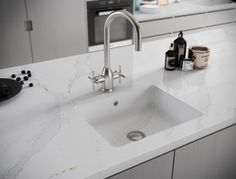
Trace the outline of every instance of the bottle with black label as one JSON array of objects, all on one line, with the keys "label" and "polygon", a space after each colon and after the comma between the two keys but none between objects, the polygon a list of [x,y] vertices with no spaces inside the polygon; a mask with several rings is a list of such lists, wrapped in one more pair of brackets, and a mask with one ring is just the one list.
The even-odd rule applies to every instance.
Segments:
[{"label": "bottle with black label", "polygon": [[180,67],[180,62],[183,61],[184,58],[185,60],[186,52],[187,43],[183,37],[183,33],[181,30],[180,32],[177,39],[174,42],[174,44],[175,50],[174,50],[176,54],[176,67]]},{"label": "bottle with black label", "polygon": [[170,48],[166,53],[165,56],[165,69],[168,70],[175,70],[176,66],[176,55],[174,51],[174,45],[172,42]]}]

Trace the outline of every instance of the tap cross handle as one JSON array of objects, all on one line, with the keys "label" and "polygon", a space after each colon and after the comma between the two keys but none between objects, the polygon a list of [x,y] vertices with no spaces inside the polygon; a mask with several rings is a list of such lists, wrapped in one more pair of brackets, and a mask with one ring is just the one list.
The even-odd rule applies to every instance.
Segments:
[{"label": "tap cross handle", "polygon": [[93,84],[96,83],[96,84],[100,83],[104,83],[105,79],[103,75],[99,75],[97,76],[93,75],[95,74],[93,70],[92,75],[92,77],[89,76],[88,78],[91,80]]},{"label": "tap cross handle", "polygon": [[125,75],[123,75],[121,70],[121,66],[119,64],[119,71],[117,72],[118,71],[113,72],[113,79],[119,79],[119,83],[121,83],[121,77],[124,78],[125,78]]},{"label": "tap cross handle", "polygon": [[88,76],[88,77],[91,81],[93,86],[92,89],[95,90],[95,83],[94,79],[95,73],[96,72],[92,71],[92,76]]}]

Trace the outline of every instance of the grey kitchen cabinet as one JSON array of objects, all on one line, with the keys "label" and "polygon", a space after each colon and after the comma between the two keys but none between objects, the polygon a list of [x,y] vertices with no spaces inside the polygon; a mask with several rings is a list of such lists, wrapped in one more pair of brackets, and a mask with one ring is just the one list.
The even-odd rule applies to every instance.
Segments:
[{"label": "grey kitchen cabinet", "polygon": [[169,152],[169,153],[153,159],[144,163],[127,170],[111,177],[108,178],[110,179],[171,179],[172,172],[173,156],[173,152]]},{"label": "grey kitchen cabinet", "polygon": [[31,50],[30,46],[29,33],[28,31],[25,31],[25,25],[24,23],[27,19],[24,0],[1,0],[0,3],[0,39],[0,68],[3,68],[31,63],[32,63]]},{"label": "grey kitchen cabinet", "polygon": [[176,150],[175,157],[175,163],[174,168],[173,179],[236,179],[236,125],[233,126],[202,139],[181,148]]},{"label": "grey kitchen cabinet", "polygon": [[201,13],[203,14],[199,14],[187,15],[176,17],[173,19],[174,27],[172,29],[173,32],[176,32],[182,30],[188,30],[204,27],[206,25],[205,20],[206,16],[205,13]]},{"label": "grey kitchen cabinet", "polygon": [[155,39],[155,37],[160,36],[169,35],[173,33],[175,33],[182,30],[183,31],[187,31],[201,29],[208,27],[210,27],[224,24],[236,22],[236,8],[232,8],[228,9],[223,9],[215,11],[204,12],[200,12],[195,14],[189,14],[170,17],[168,17],[161,19],[155,19],[144,21],[140,21],[141,26],[143,31],[143,36],[144,38]]},{"label": "grey kitchen cabinet", "polygon": [[167,19],[157,20],[146,21],[140,23],[143,32],[143,36],[144,38],[151,37],[168,33],[171,33],[174,26],[173,25],[173,19],[171,18]]},{"label": "grey kitchen cabinet", "polygon": [[35,62],[64,57],[67,56],[75,55],[87,52],[87,41],[86,28],[85,5],[85,1],[77,0],[26,0],[27,7],[28,11],[29,20],[32,20],[33,26],[33,31],[30,32],[31,36],[32,43],[33,57]]},{"label": "grey kitchen cabinet", "polygon": [[210,26],[214,25],[227,23],[234,22],[236,21],[236,9],[228,9],[223,11],[211,12],[206,14],[206,25]]},{"label": "grey kitchen cabinet", "polygon": [[201,28],[205,26],[205,17],[206,17],[205,13],[201,13],[203,14],[194,14],[181,16],[175,17],[171,17],[163,19],[156,19],[148,21],[144,21],[140,22],[143,32],[143,36],[144,38],[148,38],[158,36],[160,36],[177,32],[182,30],[182,31],[194,29],[199,28]]},{"label": "grey kitchen cabinet", "polygon": [[204,14],[188,15],[176,17],[171,17],[163,19],[159,19],[147,21],[143,21],[140,23],[143,31],[143,37],[146,38],[163,35],[168,34],[182,30],[186,30],[204,27],[205,25],[205,12]]}]

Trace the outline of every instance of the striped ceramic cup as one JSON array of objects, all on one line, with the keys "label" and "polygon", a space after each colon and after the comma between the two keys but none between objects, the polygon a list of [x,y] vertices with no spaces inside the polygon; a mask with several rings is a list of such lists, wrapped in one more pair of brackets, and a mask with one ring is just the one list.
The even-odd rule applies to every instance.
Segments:
[{"label": "striped ceramic cup", "polygon": [[202,46],[193,46],[189,48],[189,58],[193,60],[194,62],[194,68],[197,69],[203,69],[207,67],[208,65],[209,58],[210,54],[210,49],[208,47]]}]

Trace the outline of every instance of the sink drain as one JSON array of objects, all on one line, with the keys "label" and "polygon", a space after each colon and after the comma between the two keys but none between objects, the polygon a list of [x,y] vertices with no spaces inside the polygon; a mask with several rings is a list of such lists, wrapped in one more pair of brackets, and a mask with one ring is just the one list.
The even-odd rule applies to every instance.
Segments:
[{"label": "sink drain", "polygon": [[132,131],[127,134],[127,138],[132,141],[137,141],[142,139],[147,136],[142,132],[140,131]]}]

